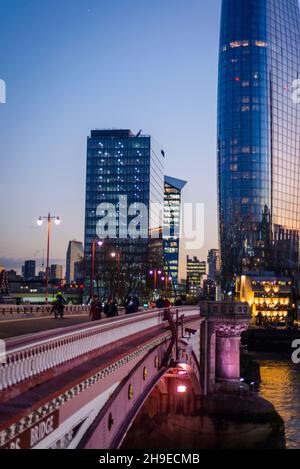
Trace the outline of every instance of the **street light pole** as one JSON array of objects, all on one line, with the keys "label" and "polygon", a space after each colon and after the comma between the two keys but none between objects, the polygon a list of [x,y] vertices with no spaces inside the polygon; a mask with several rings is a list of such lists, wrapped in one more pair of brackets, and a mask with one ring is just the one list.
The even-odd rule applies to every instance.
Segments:
[{"label": "street light pole", "polygon": [[[93,238],[92,241],[92,255],[91,264],[90,283],[90,298],[92,299],[94,295],[94,286],[95,268],[95,264],[96,244],[96,238]],[[103,243],[103,241],[98,241],[97,244],[100,247],[102,247]]]},{"label": "street light pole", "polygon": [[46,303],[48,303],[49,285],[49,278],[50,258],[50,239],[51,221],[51,217],[49,212],[47,222],[47,258],[46,277]]},{"label": "street light pole", "polygon": [[93,238],[92,241],[92,254],[91,265],[90,284],[90,298],[92,299],[94,295],[94,281],[95,263],[95,248],[96,250],[95,238]]},{"label": "street light pole", "polygon": [[117,282],[117,296],[119,300],[120,287],[119,289],[120,281],[120,262],[121,256],[119,251],[115,252],[113,252],[112,251],[111,256],[113,259],[117,258],[118,273]]},{"label": "street light pole", "polygon": [[46,276],[46,287],[45,300],[47,304],[49,301],[49,279],[50,257],[50,239],[51,223],[54,219],[57,226],[61,224],[61,220],[58,216],[56,217],[51,216],[50,211],[47,216],[41,216],[39,217],[37,222],[38,226],[42,226],[45,219],[47,222],[47,255]]}]

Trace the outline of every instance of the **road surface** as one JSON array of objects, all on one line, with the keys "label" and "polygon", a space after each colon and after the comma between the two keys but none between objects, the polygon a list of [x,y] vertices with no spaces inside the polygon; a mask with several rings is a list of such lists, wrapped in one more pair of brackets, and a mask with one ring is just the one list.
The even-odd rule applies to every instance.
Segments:
[{"label": "road surface", "polygon": [[67,316],[63,319],[54,319],[53,317],[20,319],[16,320],[0,321],[0,339],[6,339],[43,331],[51,330],[59,328],[64,327],[85,323],[90,321],[89,317],[81,314],[82,315]]}]

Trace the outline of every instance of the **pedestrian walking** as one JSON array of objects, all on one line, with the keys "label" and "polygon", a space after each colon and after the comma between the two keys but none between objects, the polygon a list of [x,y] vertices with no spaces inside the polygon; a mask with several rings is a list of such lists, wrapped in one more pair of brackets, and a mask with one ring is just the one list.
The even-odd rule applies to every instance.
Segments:
[{"label": "pedestrian walking", "polygon": [[95,295],[92,300],[91,305],[90,312],[90,316],[92,321],[97,321],[102,319],[102,304],[99,300],[99,297]]}]

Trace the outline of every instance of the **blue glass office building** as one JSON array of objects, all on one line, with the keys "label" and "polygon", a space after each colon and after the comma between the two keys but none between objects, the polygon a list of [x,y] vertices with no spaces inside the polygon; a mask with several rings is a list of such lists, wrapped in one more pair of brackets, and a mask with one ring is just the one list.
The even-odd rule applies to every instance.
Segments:
[{"label": "blue glass office building", "polygon": [[293,80],[300,79],[300,26],[298,0],[223,0],[221,24],[219,70],[218,119],[218,157],[220,241],[223,278],[228,279],[241,272],[270,270],[287,274],[297,271],[299,266],[300,202],[300,106],[292,100]]},{"label": "blue glass office building", "polygon": [[[136,216],[128,214],[126,221],[120,216],[120,196],[126,196],[128,209],[136,203],[142,203],[147,207],[146,226],[150,230],[161,224],[159,217],[155,210],[151,210],[151,204],[159,204],[163,207],[164,178],[163,154],[154,148],[151,137],[140,133],[136,135],[129,130],[92,130],[87,142],[86,206],[85,223],[85,259],[89,260],[91,256],[93,238],[99,239],[97,224],[102,217],[99,213],[98,208],[101,204],[111,204],[115,207],[117,216],[114,222],[116,226],[116,237],[104,239],[104,244],[100,249],[97,245],[96,270],[101,267],[101,284],[111,267],[112,261],[109,254],[114,251],[120,253],[122,293],[127,294],[126,289],[138,290],[144,279],[149,247],[149,238],[142,233],[140,237],[133,239],[128,235],[124,236],[123,230]],[[104,294],[108,293],[109,288],[104,286]],[[116,272],[112,273],[116,278]]]},{"label": "blue glass office building", "polygon": [[176,294],[178,291],[179,264],[180,244],[180,234],[181,212],[181,205],[182,191],[187,182],[173,177],[165,176],[164,193],[164,215],[163,224],[165,232],[163,242],[164,254],[165,270],[172,279],[173,288]]}]

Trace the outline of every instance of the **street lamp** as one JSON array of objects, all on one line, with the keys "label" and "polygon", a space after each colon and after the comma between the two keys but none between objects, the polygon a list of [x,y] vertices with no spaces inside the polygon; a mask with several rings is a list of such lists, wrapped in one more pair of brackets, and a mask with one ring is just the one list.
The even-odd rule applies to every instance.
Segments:
[{"label": "street lamp", "polygon": [[98,240],[96,243],[96,238],[93,238],[92,241],[92,258],[91,265],[90,284],[90,298],[92,299],[94,295],[94,285],[95,267],[95,261],[96,245],[100,248],[103,246],[104,242],[105,241]]},{"label": "street lamp", "polygon": [[47,222],[47,256],[46,277],[46,292],[45,297],[46,303],[48,303],[49,289],[49,279],[50,249],[50,233],[51,223],[54,219],[56,226],[60,225],[61,221],[60,217],[56,216],[56,217],[51,216],[50,212],[47,216],[40,216],[37,221],[37,224],[40,228],[43,224],[45,219]]},{"label": "street lamp", "polygon": [[118,269],[117,289],[117,294],[119,300],[119,296],[120,290],[119,292],[120,275],[120,252],[118,251],[114,251],[110,254],[112,258],[113,259],[117,259]]},{"label": "street lamp", "polygon": [[161,270],[153,269],[154,270],[150,270],[149,274],[154,277],[154,292],[157,288],[157,276],[161,276],[162,275],[162,271]]}]

